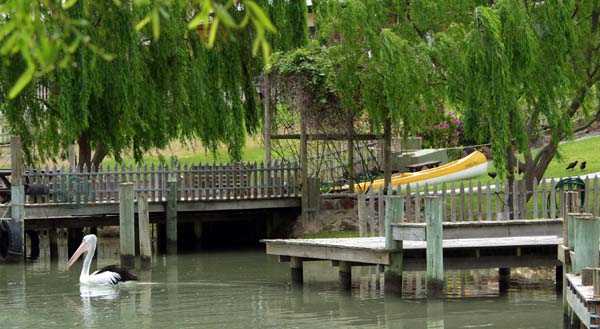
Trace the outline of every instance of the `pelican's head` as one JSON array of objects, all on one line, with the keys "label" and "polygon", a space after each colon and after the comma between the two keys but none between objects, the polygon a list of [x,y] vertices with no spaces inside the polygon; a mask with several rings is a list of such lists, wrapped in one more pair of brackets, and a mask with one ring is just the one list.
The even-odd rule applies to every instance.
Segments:
[{"label": "pelican's head", "polygon": [[96,246],[97,238],[94,234],[90,234],[85,236],[84,237],[82,241],[82,242],[78,248],[72,256],[68,261],[66,265],[65,270],[68,270],[77,260],[80,256],[88,251],[92,246],[94,247]]}]

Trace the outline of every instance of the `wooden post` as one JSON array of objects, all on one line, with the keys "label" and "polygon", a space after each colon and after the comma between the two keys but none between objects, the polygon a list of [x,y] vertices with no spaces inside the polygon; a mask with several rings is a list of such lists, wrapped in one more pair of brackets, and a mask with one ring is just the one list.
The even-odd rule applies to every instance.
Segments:
[{"label": "wooden post", "polygon": [[307,178],[308,185],[307,190],[308,190],[307,199],[307,207],[304,211],[308,213],[307,215],[308,221],[318,226],[319,224],[319,219],[320,197],[320,178]]},{"label": "wooden post", "polygon": [[[350,138],[347,142],[347,152],[348,156],[347,161],[346,167],[347,165],[347,173],[349,188],[349,192],[352,193],[358,192],[355,189],[355,184],[357,183],[354,178],[354,142],[352,138]],[[349,130],[352,131],[353,127],[352,125]],[[352,124],[351,120],[350,123]]]},{"label": "wooden post", "polygon": [[600,298],[600,268],[595,268],[593,271],[593,283],[592,281],[593,287],[593,297],[596,299]]},{"label": "wooden post", "polygon": [[599,259],[598,255],[599,251],[600,227],[598,224],[598,217],[595,217],[590,214],[578,214],[574,220],[575,231],[574,240],[575,256],[572,265],[572,269],[573,273],[579,273],[583,267],[591,267],[595,268],[599,267]]},{"label": "wooden post", "polygon": [[150,268],[151,263],[152,259],[152,254],[150,236],[149,214],[148,203],[148,199],[146,193],[142,193],[138,195],[138,215],[139,245],[142,268],[146,269]]},{"label": "wooden post", "polygon": [[270,164],[271,160],[271,124],[270,101],[270,89],[269,74],[265,71],[263,74],[263,95],[264,117],[264,132],[265,154],[265,162]]},{"label": "wooden post", "polygon": [[426,235],[427,239],[426,244],[427,282],[427,293],[429,297],[440,297],[443,295],[444,281],[443,254],[443,234],[442,229],[443,207],[442,198],[435,196],[430,196],[425,198],[426,226]]},{"label": "wooden post", "polygon": [[368,213],[366,203],[366,196],[364,191],[360,190],[355,194],[357,195],[358,211],[358,219],[359,237],[363,237],[367,236],[367,221]]},{"label": "wooden post", "polygon": [[339,261],[338,265],[339,271],[340,288],[343,290],[351,290],[352,285],[351,272],[351,263],[347,261]]},{"label": "wooden post", "polygon": [[178,233],[177,202],[177,180],[173,177],[169,177],[168,184],[167,204],[166,213],[166,227],[167,249],[167,254],[176,254],[178,245]]},{"label": "wooden post", "polygon": [[293,285],[302,285],[303,281],[303,259],[300,257],[292,257],[290,258],[291,280]]},{"label": "wooden post", "polygon": [[391,146],[392,140],[392,127],[391,118],[386,118],[384,125],[384,154],[383,158],[384,172],[384,183],[386,190],[391,182],[392,170],[392,150]]},{"label": "wooden post", "polygon": [[573,213],[577,213],[579,208],[579,193],[574,191],[564,191],[562,201],[563,199],[562,209],[561,213],[565,214],[563,221],[563,245],[568,246],[569,244],[569,238],[573,233],[573,229],[569,230],[570,229],[569,225],[572,224],[569,219],[569,214]]},{"label": "wooden post", "polygon": [[404,219],[404,198],[401,196],[386,196],[385,201],[386,199],[385,224],[385,245],[386,249],[395,250],[402,250],[402,241],[397,241],[393,240],[392,233],[392,224],[402,222]]},{"label": "wooden post", "polygon": [[510,285],[511,269],[509,268],[499,268],[499,272],[498,270],[499,276],[498,280],[499,286],[499,290],[500,294],[506,294],[508,291]]},{"label": "wooden post", "polygon": [[134,188],[133,183],[121,183],[119,186],[119,229],[121,261],[121,265],[125,267],[134,267],[135,247],[135,235],[134,212]]},{"label": "wooden post", "polygon": [[50,252],[50,258],[51,262],[54,262],[58,260],[59,256],[58,245],[58,241],[57,232],[56,228],[49,228],[48,231],[49,246]]},{"label": "wooden post", "polygon": [[385,285],[383,291],[398,294],[402,294],[403,262],[403,242],[394,240],[392,234],[392,223],[395,223],[404,221],[404,197],[399,195],[395,196],[389,195],[386,199],[385,226],[385,243],[386,249],[393,250],[390,254],[390,265],[386,267],[384,275]]},{"label": "wooden post", "polygon": [[24,214],[25,195],[22,174],[23,164],[22,166],[21,147],[21,140],[19,136],[12,136],[11,139],[11,217],[15,222],[19,230],[18,234],[21,238],[21,247],[15,246],[24,257],[20,257],[22,261],[25,256],[25,245],[26,241],[25,237],[24,220]]},{"label": "wooden post", "polygon": [[[308,207],[309,201],[308,176],[308,150],[307,131],[305,113],[305,109],[301,108],[300,119],[300,156],[301,182],[302,188],[301,192],[302,218],[303,225],[307,225],[309,221],[309,217],[307,212],[305,211]],[[267,164],[269,167],[270,165],[268,162]],[[268,178],[270,180],[270,174]]]}]

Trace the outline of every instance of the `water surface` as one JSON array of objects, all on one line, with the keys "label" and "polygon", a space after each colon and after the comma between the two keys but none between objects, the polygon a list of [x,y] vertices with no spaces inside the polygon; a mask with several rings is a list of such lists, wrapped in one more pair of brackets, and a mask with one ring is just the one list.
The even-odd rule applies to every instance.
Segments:
[{"label": "water surface", "polygon": [[[142,283],[117,287],[89,288],[79,286],[78,281],[81,261],[68,272],[62,271],[67,257],[62,253],[58,263],[49,263],[47,251],[42,251],[42,259],[22,265],[0,265],[0,328],[259,328],[561,328],[561,297],[556,294],[552,280],[554,271],[522,269],[513,272],[510,292],[502,296],[498,293],[497,270],[447,272],[448,297],[442,300],[428,301],[424,297],[424,273],[411,273],[405,277],[403,297],[387,295],[382,292],[383,279],[374,267],[353,268],[353,288],[351,292],[339,291],[337,285],[337,269],[324,262],[305,263],[305,286],[297,287],[289,285],[289,266],[258,249],[249,251],[214,251],[174,256],[156,256],[151,271],[136,270]],[[99,249],[99,260],[92,264],[92,269],[118,262],[118,244],[104,239]]]}]

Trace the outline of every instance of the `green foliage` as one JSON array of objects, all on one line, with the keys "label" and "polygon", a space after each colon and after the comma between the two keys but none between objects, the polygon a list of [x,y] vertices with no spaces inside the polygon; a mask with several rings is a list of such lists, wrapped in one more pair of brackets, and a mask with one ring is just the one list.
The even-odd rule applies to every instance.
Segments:
[{"label": "green foliage", "polygon": [[[86,31],[90,25],[95,23],[76,10],[77,5],[88,1],[80,0],[59,1],[37,0],[32,1],[8,0],[0,4],[0,55],[5,56],[18,54],[27,64],[26,68],[15,81],[8,93],[9,98],[15,98],[35,76],[42,76],[58,68],[65,68],[72,60],[73,53],[82,45],[108,60],[115,56],[99,46],[102,40],[93,39]],[[267,61],[270,51],[267,33],[273,33],[277,30],[261,8],[254,0],[241,0],[239,4],[248,10],[243,10],[244,14],[237,22],[229,11],[236,11],[236,3],[229,1],[224,4],[217,0],[196,0],[192,1],[174,0],[139,0],[129,1],[113,0],[113,4],[105,0],[104,5],[113,10],[120,8],[132,9],[133,5],[145,14],[137,17],[127,28],[134,27],[142,32],[149,24],[154,41],[159,39],[161,32],[161,25],[171,25],[170,13],[171,7],[188,6],[193,16],[187,27],[194,30],[200,25],[212,21],[207,43],[210,48],[215,44],[217,31],[221,25],[227,29],[241,29],[252,23],[255,31],[254,37],[253,54],[257,54],[258,48],[262,49],[263,58]],[[188,14],[180,18],[187,22]],[[214,18],[209,19],[210,13],[214,13]]]},{"label": "green foliage", "polygon": [[[246,132],[256,130],[259,125],[259,109],[254,83],[264,63],[253,56],[258,48],[266,41],[267,33],[283,21],[270,22],[266,15],[254,1],[242,1],[243,7],[234,7],[233,2],[207,1],[136,1],[134,6],[131,2],[79,1],[68,4],[69,9],[55,8],[74,21],[86,21],[75,30],[88,41],[87,46],[74,47],[66,64],[59,70],[36,71],[31,84],[25,84],[16,98],[9,99],[9,88],[30,65],[18,50],[10,52],[10,56],[3,56],[0,68],[0,93],[5,113],[13,131],[21,135],[29,161],[50,159],[60,154],[61,150],[78,139],[80,146],[87,143],[112,155],[119,160],[123,151],[131,150],[138,161],[148,149],[165,147],[173,138],[185,140],[198,138],[212,151],[222,143],[227,144],[232,159],[240,159]],[[203,14],[207,7],[215,13],[207,35],[194,27],[209,20],[188,19]],[[45,33],[63,28],[64,17],[42,21]],[[155,12],[159,12],[160,32],[156,33]],[[220,24],[229,27],[215,35],[214,28]],[[48,91],[48,98],[40,97],[39,91]],[[148,25],[140,24],[148,17],[152,17]],[[48,11],[38,14],[54,18]],[[110,62],[101,54],[111,54]],[[253,23],[254,29],[242,28]],[[286,16],[277,18],[286,22]]]}]

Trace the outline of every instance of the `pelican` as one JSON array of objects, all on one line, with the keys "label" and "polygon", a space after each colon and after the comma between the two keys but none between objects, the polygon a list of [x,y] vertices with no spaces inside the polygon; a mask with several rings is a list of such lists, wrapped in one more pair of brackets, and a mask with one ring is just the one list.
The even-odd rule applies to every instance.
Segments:
[{"label": "pelican", "polygon": [[85,235],[81,244],[73,255],[66,264],[66,271],[70,268],[83,253],[86,253],[82,269],[79,280],[81,284],[98,285],[115,285],[120,282],[131,281],[137,281],[138,279],[135,275],[127,270],[115,265],[110,265],[93,272],[91,275],[89,274],[90,264],[93,258],[95,252],[97,241],[97,237],[93,234]]}]

